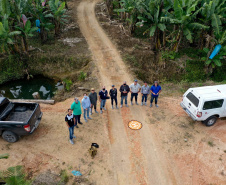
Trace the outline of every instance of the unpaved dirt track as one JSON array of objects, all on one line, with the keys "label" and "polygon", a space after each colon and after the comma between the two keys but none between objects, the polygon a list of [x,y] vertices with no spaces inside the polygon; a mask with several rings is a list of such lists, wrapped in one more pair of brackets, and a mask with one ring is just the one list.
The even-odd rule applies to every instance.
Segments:
[{"label": "unpaved dirt track", "polygon": [[[143,109],[148,109],[140,106],[131,106],[128,108],[123,107],[122,109],[108,111],[103,114],[108,120],[108,125],[109,137],[111,144],[112,163],[114,175],[114,182],[111,184],[136,184],[134,185],[143,184],[141,185],[157,184],[161,185],[168,184],[177,184],[177,181],[174,176],[167,160],[167,158],[160,150],[158,146],[157,139],[149,128],[146,123],[149,119],[146,113]],[[89,45],[91,51],[96,65],[99,72],[98,74],[101,85],[105,85],[108,90],[113,83],[118,89],[124,80],[129,84],[132,83],[133,79],[121,58],[119,53],[100,26],[95,15],[95,4],[100,0],[83,0],[78,7],[78,20],[80,28]],[[137,120],[143,123],[143,127],[141,130],[137,131],[130,130],[127,125],[130,120]],[[110,109],[110,101],[108,101],[107,108]],[[129,101],[130,96],[129,94],[128,99]]]}]

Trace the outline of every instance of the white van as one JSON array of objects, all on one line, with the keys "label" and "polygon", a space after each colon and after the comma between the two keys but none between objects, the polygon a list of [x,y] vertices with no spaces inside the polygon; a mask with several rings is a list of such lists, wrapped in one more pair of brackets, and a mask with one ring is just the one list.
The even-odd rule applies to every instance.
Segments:
[{"label": "white van", "polygon": [[192,88],[188,89],[184,95],[182,101],[180,105],[191,118],[195,121],[201,121],[207,126],[211,126],[215,124],[217,119],[221,117],[226,117],[226,84],[224,85],[208,86]]}]

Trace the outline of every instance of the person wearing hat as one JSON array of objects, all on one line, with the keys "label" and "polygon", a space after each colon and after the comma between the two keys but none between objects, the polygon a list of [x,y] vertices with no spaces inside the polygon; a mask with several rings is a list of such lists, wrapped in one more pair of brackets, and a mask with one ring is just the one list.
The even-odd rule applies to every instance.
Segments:
[{"label": "person wearing hat", "polygon": [[133,83],[129,86],[131,94],[131,105],[133,105],[133,97],[135,97],[135,101],[138,106],[137,98],[138,96],[139,91],[140,93],[141,87],[139,83],[137,83],[137,80],[134,80],[134,83]]},{"label": "person wearing hat", "polygon": [[94,88],[91,88],[91,93],[89,95],[90,100],[91,104],[91,110],[90,114],[92,115],[92,110],[94,106],[95,113],[98,113],[96,109],[97,101],[98,97],[97,99],[97,93],[96,93]]},{"label": "person wearing hat", "polygon": [[124,80],[123,85],[122,84],[120,88],[121,96],[121,107],[120,105],[121,109],[123,105],[123,101],[125,98],[125,103],[126,107],[128,107],[127,102],[128,93],[130,92],[130,88],[129,87],[126,83],[126,80],[125,82]]},{"label": "person wearing hat", "polygon": [[146,102],[144,104],[147,105],[146,101],[147,103],[147,98],[150,93],[150,88],[147,84],[147,82],[144,82],[144,84],[141,89],[142,99],[141,106],[143,106],[143,104],[144,100]]},{"label": "person wearing hat", "polygon": [[112,85],[112,89],[110,90],[109,94],[111,98],[111,101],[112,109],[114,109],[113,104],[114,100],[115,101],[116,109],[118,109],[117,104],[117,88],[116,90],[115,85]]},{"label": "person wearing hat", "polygon": [[[87,122],[87,119],[91,119],[93,118],[89,117],[89,113],[91,105],[91,103],[89,97],[88,98],[87,93],[85,93],[83,94],[82,105],[84,113],[84,116],[83,114],[85,122]],[[87,118],[86,116],[87,114]]]},{"label": "person wearing hat", "polygon": [[158,83],[158,81],[155,81],[150,90],[151,92],[151,99],[150,104],[151,102],[150,107],[152,107],[153,100],[155,99],[155,106],[158,107],[159,107],[157,103],[159,94],[161,93],[161,87]]},{"label": "person wearing hat", "polygon": [[82,113],[81,109],[81,105],[80,102],[77,97],[75,99],[74,97],[74,102],[72,103],[71,108],[73,110],[73,114],[75,117],[75,127],[78,128],[77,123],[82,124],[82,122],[80,122],[80,118]]}]

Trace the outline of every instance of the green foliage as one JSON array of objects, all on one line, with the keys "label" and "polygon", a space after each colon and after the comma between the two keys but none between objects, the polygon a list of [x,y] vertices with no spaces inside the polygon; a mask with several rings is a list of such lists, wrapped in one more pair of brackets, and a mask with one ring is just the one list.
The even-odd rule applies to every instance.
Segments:
[{"label": "green foliage", "polygon": [[81,71],[78,78],[80,81],[84,81],[87,76],[87,73],[85,73],[82,71]]},{"label": "green foliage", "polygon": [[186,63],[186,69],[185,80],[189,82],[202,81],[206,80],[206,76],[207,78],[205,71],[205,63],[203,61],[197,60],[187,60]]},{"label": "green foliage", "polygon": [[68,91],[70,91],[71,85],[73,84],[71,80],[67,79],[64,79],[63,81],[65,84],[65,89]]},{"label": "green foliage", "polygon": [[163,51],[162,54],[162,58],[168,60],[174,60],[180,56],[177,52],[171,51]]},{"label": "green foliage", "polygon": [[53,18],[55,27],[55,35],[58,35],[60,32],[60,25],[65,23],[66,22],[68,21],[65,18],[69,16],[65,15],[66,10],[65,7],[65,2],[62,2],[58,0],[49,0],[49,6],[52,13],[51,15],[52,15],[51,17]]},{"label": "green foliage", "polygon": [[27,180],[26,180],[24,171],[23,170],[22,166],[14,166],[16,167],[11,167],[9,168],[5,171],[1,171],[0,174],[0,178],[4,180],[7,183],[5,184],[12,185],[31,185],[31,182]]},{"label": "green foliage", "polygon": [[[51,0],[47,1],[47,6],[42,6],[43,0],[16,0],[12,1],[6,0],[0,0],[0,52],[4,54],[10,54],[28,52],[28,47],[29,37],[33,37],[35,32],[39,29],[34,25],[36,19],[40,19],[40,25],[41,33],[40,33],[42,41],[47,39],[47,32],[51,31],[55,26],[55,31],[58,35],[60,31],[60,27],[66,20],[66,15],[65,2],[61,2],[60,0]],[[25,15],[27,18],[26,24],[22,19]]]},{"label": "green foliage", "polygon": [[[220,67],[223,65],[223,61],[225,61],[224,56],[226,56],[226,46],[225,46],[223,47],[222,47],[218,54],[212,59],[209,59],[205,61],[206,65],[211,65],[213,69],[214,68],[217,66]],[[210,52],[211,51],[207,48],[205,48],[202,50],[206,53],[207,57],[208,55]],[[205,60],[205,58],[202,59]]]},{"label": "green foliage", "polygon": [[[119,13],[123,12],[127,13],[127,18],[123,18],[127,21],[129,20],[129,28],[130,30],[134,23],[138,28],[145,26],[149,27],[144,32],[146,35],[148,32],[148,36],[154,38],[154,43],[157,50],[161,49],[163,45],[164,49],[167,43],[169,48],[174,51],[178,51],[183,39],[185,38],[191,43],[193,43],[197,33],[202,42],[206,42],[206,39],[209,38],[211,42],[216,42],[213,40],[217,40],[219,44],[225,42],[226,36],[223,32],[226,28],[224,23],[226,19],[225,9],[226,11],[226,0],[180,0],[121,0],[120,3],[121,9],[115,9],[115,12]],[[200,44],[200,50],[204,47]]]},{"label": "green foliage", "polygon": [[69,177],[66,170],[61,170],[60,174],[61,180],[61,182],[66,183],[68,183],[69,179]]},{"label": "green foliage", "polygon": [[213,72],[210,77],[211,77],[211,79],[218,82],[222,82],[222,81],[226,80],[226,64],[224,61],[222,65],[223,66],[216,68],[215,69],[214,67]]},{"label": "green foliage", "polygon": [[18,79],[23,77],[25,73],[24,71],[25,65],[25,63],[22,59],[21,61],[18,55],[10,55],[4,60],[2,59],[0,63],[0,84],[1,84],[7,81],[12,80]]},{"label": "green foliage", "polygon": [[0,155],[0,159],[8,159],[9,155],[7,152],[6,154],[4,154]]}]

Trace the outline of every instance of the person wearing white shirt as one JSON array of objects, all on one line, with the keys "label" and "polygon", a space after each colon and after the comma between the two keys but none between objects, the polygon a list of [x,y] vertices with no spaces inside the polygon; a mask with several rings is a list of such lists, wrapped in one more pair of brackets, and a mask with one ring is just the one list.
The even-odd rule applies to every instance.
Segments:
[{"label": "person wearing white shirt", "polygon": [[135,97],[135,101],[138,106],[137,100],[138,94],[140,92],[141,88],[140,84],[136,82],[138,81],[136,80],[134,80],[134,83],[133,83],[129,86],[131,94],[131,105],[133,105],[133,97]]}]

